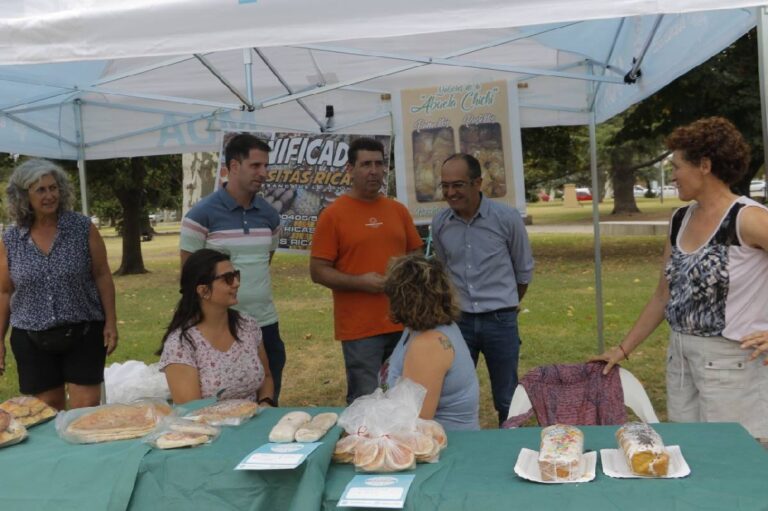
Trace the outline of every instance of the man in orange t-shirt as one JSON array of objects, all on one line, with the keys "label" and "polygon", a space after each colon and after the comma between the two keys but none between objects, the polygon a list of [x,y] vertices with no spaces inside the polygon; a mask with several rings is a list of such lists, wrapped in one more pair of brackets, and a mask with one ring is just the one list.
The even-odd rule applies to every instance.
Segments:
[{"label": "man in orange t-shirt", "polygon": [[315,229],[311,250],[310,273],[313,281],[333,290],[335,335],[342,343],[347,379],[347,404],[362,395],[370,394],[378,386],[378,373],[383,362],[388,358],[398,341],[403,327],[389,320],[389,302],[383,292],[384,274],[390,259],[420,249],[422,243],[407,209],[401,204],[380,194],[387,167],[384,160],[384,148],[380,142],[369,138],[358,138],[351,143],[348,153],[347,171],[351,178],[351,189],[322,212]]}]

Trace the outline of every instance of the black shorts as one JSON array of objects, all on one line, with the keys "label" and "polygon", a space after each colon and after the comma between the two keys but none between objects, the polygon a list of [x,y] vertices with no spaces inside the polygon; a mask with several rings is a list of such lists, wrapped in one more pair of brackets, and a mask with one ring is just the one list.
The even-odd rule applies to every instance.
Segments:
[{"label": "black shorts", "polygon": [[67,351],[59,353],[46,351],[37,347],[29,338],[27,330],[12,328],[10,342],[17,365],[21,394],[37,394],[61,386],[65,383],[72,383],[82,385],[97,385],[102,384],[106,357],[103,335],[104,322],[90,322],[75,346]]}]

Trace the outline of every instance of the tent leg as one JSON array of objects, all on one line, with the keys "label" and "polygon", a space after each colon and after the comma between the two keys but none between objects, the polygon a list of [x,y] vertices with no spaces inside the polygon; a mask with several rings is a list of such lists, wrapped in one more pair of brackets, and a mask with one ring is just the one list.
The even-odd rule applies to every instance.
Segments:
[{"label": "tent leg", "polygon": [[85,149],[84,140],[82,114],[82,101],[78,98],[74,100],[74,112],[76,124],[76,133],[78,148],[78,166],[80,186],[81,202],[81,211],[84,216],[89,216],[88,208],[86,174]]},{"label": "tent leg", "polygon": [[[766,82],[766,64],[768,45],[768,7],[764,6],[758,8],[757,32],[758,36],[758,60],[762,126],[762,133],[764,153],[764,165],[768,165],[768,106],[766,90],[768,86]],[[768,173],[765,173],[763,178],[768,186]]]},{"label": "tent leg", "polygon": [[597,332],[598,341],[597,348],[597,353],[604,353],[603,310],[601,264],[601,245],[599,219],[599,185],[597,169],[596,117],[593,111],[590,116],[589,129],[590,162],[592,185],[592,208],[594,239],[594,254],[595,276]]}]

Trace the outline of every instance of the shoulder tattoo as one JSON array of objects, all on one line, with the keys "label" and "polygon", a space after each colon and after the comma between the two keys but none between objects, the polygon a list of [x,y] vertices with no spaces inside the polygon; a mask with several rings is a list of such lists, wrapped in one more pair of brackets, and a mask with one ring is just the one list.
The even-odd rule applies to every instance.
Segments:
[{"label": "shoulder tattoo", "polygon": [[438,339],[438,340],[442,346],[445,350],[452,350],[454,349],[451,341],[446,336],[442,335],[440,335]]}]

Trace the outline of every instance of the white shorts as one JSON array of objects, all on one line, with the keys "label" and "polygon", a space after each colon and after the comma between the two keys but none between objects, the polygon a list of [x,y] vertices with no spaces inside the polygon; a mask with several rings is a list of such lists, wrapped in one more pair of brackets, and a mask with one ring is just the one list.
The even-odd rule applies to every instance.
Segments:
[{"label": "white shorts", "polygon": [[719,337],[702,337],[674,332],[670,336],[667,366],[667,405],[669,421],[678,422],[740,422],[755,438],[768,438],[768,366],[763,365],[764,355],[752,361],[748,360],[752,350],[742,350],[739,342]]}]

